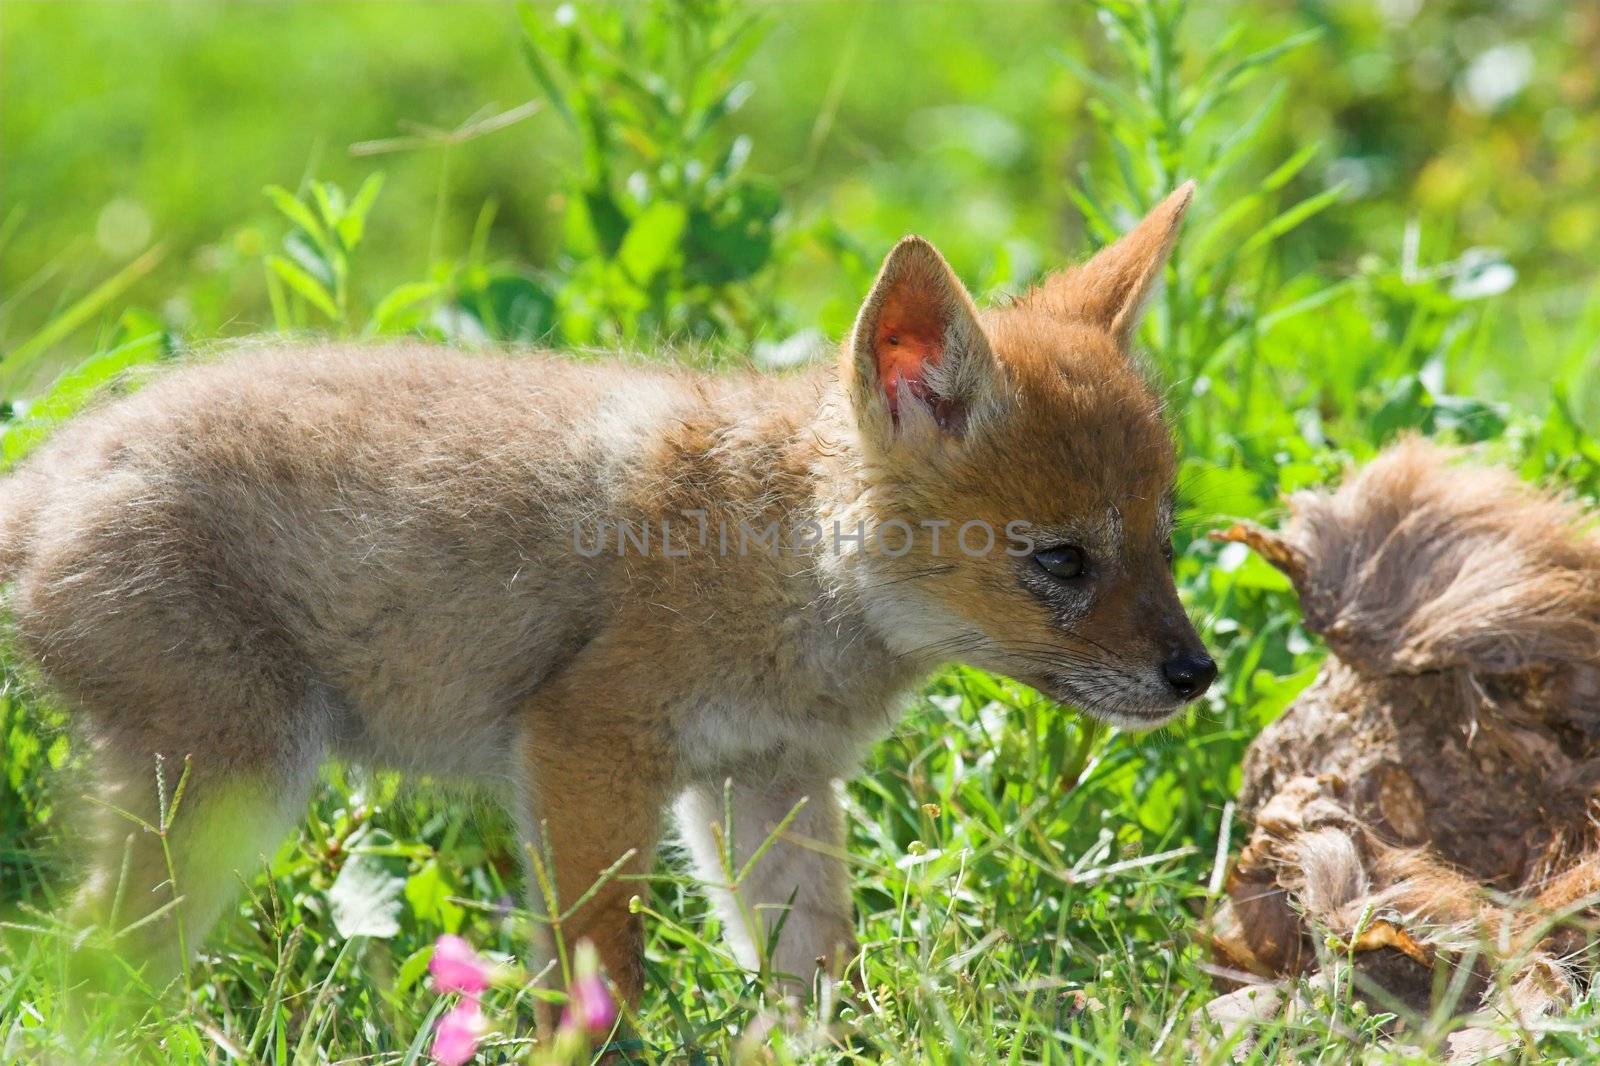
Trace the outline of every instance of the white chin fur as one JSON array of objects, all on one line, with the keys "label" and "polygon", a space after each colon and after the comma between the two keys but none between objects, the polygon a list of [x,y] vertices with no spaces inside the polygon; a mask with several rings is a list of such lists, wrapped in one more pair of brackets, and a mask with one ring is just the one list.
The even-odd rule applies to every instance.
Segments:
[{"label": "white chin fur", "polygon": [[1119,675],[1113,682],[1099,677],[1087,684],[1081,679],[1058,675],[1053,678],[1053,694],[1063,701],[1078,707],[1086,714],[1121,728],[1130,729],[1152,729],[1171,721],[1182,712],[1186,704],[1163,693],[1157,694],[1152,686],[1143,685]]}]

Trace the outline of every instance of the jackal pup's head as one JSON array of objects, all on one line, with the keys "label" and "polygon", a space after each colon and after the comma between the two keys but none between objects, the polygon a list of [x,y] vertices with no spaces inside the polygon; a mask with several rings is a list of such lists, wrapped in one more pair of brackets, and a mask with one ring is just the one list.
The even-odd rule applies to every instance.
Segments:
[{"label": "jackal pup's head", "polygon": [[959,660],[1009,675],[1119,725],[1160,724],[1209,687],[1217,669],[1179,603],[1170,571],[1174,446],[1155,394],[1129,356],[1129,345],[1142,305],[1159,276],[1192,189],[1187,185],[1159,205],[1131,232],[1082,266],[1059,273],[1011,305],[980,311],[937,251],[921,238],[905,238],[888,256],[844,349],[843,375],[870,487],[862,502],[866,526],[877,534],[861,555],[865,604],[892,647],[905,655]]}]

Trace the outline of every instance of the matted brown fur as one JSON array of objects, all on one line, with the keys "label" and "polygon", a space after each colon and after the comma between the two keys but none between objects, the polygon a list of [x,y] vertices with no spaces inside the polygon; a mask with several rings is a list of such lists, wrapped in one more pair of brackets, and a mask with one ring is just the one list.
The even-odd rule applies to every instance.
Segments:
[{"label": "matted brown fur", "polygon": [[[98,799],[155,820],[154,758],[165,757],[169,788],[187,756],[191,778],[172,836],[177,883],[169,883],[158,840],[136,832],[121,914],[113,914],[126,825],[108,815],[81,900],[84,916],[119,926],[182,899],[137,933],[146,951],[173,959],[181,930],[193,950],[246,870],[301,813],[320,762],[329,755],[481,785],[515,812],[523,840],[553,852],[560,898],[569,906],[616,862],[622,874],[646,869],[663,806],[676,799],[682,829],[743,964],[767,963],[802,984],[850,942],[840,811],[831,785],[894,720],[904,695],[940,663],[956,659],[1010,674],[1124,724],[1158,724],[1204,687],[1213,669],[1180,607],[1166,563],[1174,451],[1156,399],[1126,351],[1132,324],[1161,267],[1192,189],[1186,186],[1091,263],[1002,308],[979,311],[931,244],[909,237],[889,255],[836,366],[782,378],[458,353],[419,344],[274,346],[179,370],[74,422],[0,486],[0,563],[20,644],[70,706],[97,756]],[[640,992],[639,924],[626,905],[635,883],[611,880],[565,923],[566,942],[590,936],[625,995]],[[869,552],[859,539],[732,551],[723,533],[811,522],[850,529],[946,521],[943,553],[923,535],[903,554]],[[1080,581],[1051,578],[1031,556],[953,551],[960,523],[1019,520],[1045,540],[1081,546],[1092,567]],[[787,832],[732,893],[712,823],[723,820],[725,781],[733,791],[732,858],[737,869],[793,810]],[[655,545],[620,551],[623,520]],[[1175,655],[1191,667],[1183,688],[1170,673]],[[765,942],[785,910],[780,942]]]},{"label": "matted brown fur", "polygon": [[1600,777],[1600,540],[1591,515],[1572,502],[1417,439],[1392,446],[1334,492],[1299,493],[1281,533],[1240,526],[1222,536],[1250,544],[1290,576],[1299,594],[1307,627],[1326,641],[1330,654],[1317,680],[1250,745],[1239,804],[1254,828],[1228,883],[1229,902],[1212,925],[1213,945],[1224,965],[1269,977],[1304,973],[1318,965],[1317,938],[1329,935],[1353,951],[1377,998],[1427,1012],[1438,960],[1480,951],[1464,1008],[1495,992],[1487,980],[1499,965],[1523,968],[1508,1010],[1548,1010],[1571,989],[1560,959],[1584,940],[1551,926],[1595,904],[1600,884],[1594,816]]}]

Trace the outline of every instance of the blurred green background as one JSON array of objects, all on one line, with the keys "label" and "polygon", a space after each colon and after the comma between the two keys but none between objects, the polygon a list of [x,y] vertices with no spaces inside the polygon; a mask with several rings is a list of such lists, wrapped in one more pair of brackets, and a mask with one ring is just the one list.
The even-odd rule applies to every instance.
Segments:
[{"label": "blurred green background", "polygon": [[[552,109],[471,139],[360,157],[351,146],[511,109],[541,95],[520,54],[518,11],[508,3],[234,3],[197,0],[52,3],[9,0],[0,9],[0,347],[13,343],[155,243],[166,252],[129,296],[191,334],[242,333],[270,325],[259,255],[277,236],[264,184],[297,188],[312,175],[352,188],[376,169],[389,179],[360,256],[360,285],[374,295],[465,248],[484,202],[499,205],[487,238],[495,255],[545,265],[558,252],[566,174],[577,164],[577,142]],[[1315,159],[1293,179],[1301,193],[1344,183],[1340,201],[1291,234],[1280,251],[1287,273],[1351,274],[1365,254],[1400,260],[1408,223],[1415,224],[1421,262],[1444,260],[1476,246],[1495,250],[1516,272],[1516,296],[1497,312],[1492,388],[1533,403],[1562,377],[1586,416],[1597,410],[1589,359],[1574,363],[1558,342],[1591,305],[1600,230],[1600,5],[1398,0],[1225,0],[1191,7],[1187,32],[1194,49],[1242,28],[1247,45],[1270,45],[1310,28],[1321,34],[1285,55],[1275,71],[1291,88],[1262,153],[1277,158],[1315,144]],[[768,29],[745,69],[754,91],[728,124],[752,137],[749,169],[774,181],[789,217],[832,222],[875,255],[906,230],[931,236],[967,278],[982,283],[1003,249],[1009,275],[1089,248],[1067,189],[1096,151],[1088,112],[1097,94],[1067,59],[1097,68],[1108,45],[1092,6],[1072,1],[767,3]],[[814,322],[834,334],[844,329],[859,280],[802,247],[776,280],[790,327]],[[58,346],[61,359],[86,350],[81,335]],[[1223,211],[1222,188],[1196,212]]]}]

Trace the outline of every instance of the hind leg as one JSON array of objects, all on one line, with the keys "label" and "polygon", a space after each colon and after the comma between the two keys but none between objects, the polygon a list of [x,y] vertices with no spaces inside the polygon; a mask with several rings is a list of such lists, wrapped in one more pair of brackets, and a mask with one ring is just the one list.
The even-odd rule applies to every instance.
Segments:
[{"label": "hind leg", "polygon": [[264,744],[241,757],[241,751],[153,742],[148,738],[139,743],[100,746],[93,803],[91,863],[75,905],[77,923],[98,926],[122,958],[144,969],[147,980],[156,986],[179,974],[230,901],[301,816],[323,754],[320,743]]},{"label": "hind leg", "polygon": [[[127,954],[149,960],[151,975],[172,974],[195,949],[233,894],[240,871],[250,872],[299,813],[338,716],[277,607],[272,541],[256,539],[248,494],[219,468],[148,463],[119,444],[103,457],[90,450],[64,461],[12,587],[9,603],[18,644],[67,704],[96,756],[90,871],[75,907],[79,916],[107,927]],[[175,798],[187,758],[190,764],[181,799]],[[165,788],[158,792],[157,756]]]}]

